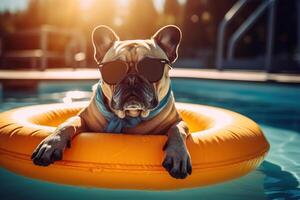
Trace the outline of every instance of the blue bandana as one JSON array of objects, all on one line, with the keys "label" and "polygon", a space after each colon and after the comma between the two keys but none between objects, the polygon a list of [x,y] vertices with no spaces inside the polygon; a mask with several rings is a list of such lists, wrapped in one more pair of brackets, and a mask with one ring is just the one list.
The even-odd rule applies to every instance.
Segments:
[{"label": "blue bandana", "polygon": [[96,91],[96,104],[99,110],[105,118],[107,120],[108,124],[106,128],[105,127],[105,132],[115,133],[119,133],[121,132],[123,128],[131,128],[136,127],[140,122],[148,120],[156,116],[167,104],[170,98],[172,93],[171,90],[171,86],[169,89],[165,97],[161,100],[159,104],[156,108],[152,110],[146,118],[138,117],[134,117],[126,116],[126,117],[122,119],[120,118],[114,113],[105,105],[101,87],[101,82],[99,82]]}]

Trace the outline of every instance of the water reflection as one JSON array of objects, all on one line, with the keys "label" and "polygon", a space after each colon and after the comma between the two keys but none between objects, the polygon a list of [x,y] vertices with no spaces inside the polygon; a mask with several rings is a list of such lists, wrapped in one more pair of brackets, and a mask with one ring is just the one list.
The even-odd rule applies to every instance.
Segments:
[{"label": "water reflection", "polygon": [[26,178],[12,173],[0,168],[1,184],[1,197],[5,199],[41,199],[41,197],[45,200],[53,198],[53,192],[55,192],[57,199],[70,199],[74,200],[81,199],[120,199],[138,199],[143,198],[144,200],[151,199],[174,199],[172,200],[183,199],[187,200],[192,199],[223,199],[238,200],[242,199],[246,200],[275,199],[299,199],[300,197],[299,183],[293,175],[287,171],[284,171],[280,166],[268,161],[264,161],[259,169],[243,177],[230,181],[211,186],[185,190],[169,191],[146,191],[124,190],[115,190],[88,188],[76,187],[54,184]]},{"label": "water reflection", "polygon": [[[267,157],[267,161],[263,162],[259,169],[241,178],[212,186],[195,189],[163,192],[143,191],[114,190],[83,188],[64,186],[39,181],[18,176],[3,169],[0,169],[1,184],[0,187],[0,196],[4,199],[52,199],[53,193],[57,194],[57,199],[107,199],[105,198],[149,199],[213,199],[300,199],[299,182],[300,168],[299,170],[300,151],[299,147],[300,135],[300,107],[298,106],[300,99],[300,88],[296,88],[281,86],[245,84],[210,82],[195,80],[173,80],[173,87],[177,101],[195,103],[199,103],[222,107],[236,111],[252,118],[260,124],[265,134],[271,145],[271,149]],[[92,94],[91,89],[93,82],[88,82],[83,84],[71,83],[61,85],[61,83],[44,83],[40,85],[37,92],[32,93],[24,91],[12,91],[5,95],[0,92],[0,112],[6,110],[13,108],[27,105],[51,103],[80,101],[89,99]],[[188,91],[187,88],[193,88]]]},{"label": "water reflection", "polygon": [[267,195],[269,199],[292,199],[296,200],[300,199],[300,195],[299,182],[295,176],[291,173],[287,171],[283,170],[284,169],[280,166],[275,164],[268,161],[264,161],[262,165],[260,166],[259,171],[263,172],[266,176],[265,175],[264,186],[265,194]]}]

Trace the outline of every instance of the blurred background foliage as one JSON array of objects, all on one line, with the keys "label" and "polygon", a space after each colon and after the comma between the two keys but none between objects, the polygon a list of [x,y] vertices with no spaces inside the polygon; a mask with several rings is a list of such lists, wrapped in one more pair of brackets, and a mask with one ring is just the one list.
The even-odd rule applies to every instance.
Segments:
[{"label": "blurred background foliage", "polygon": [[[214,65],[218,27],[226,12],[232,7],[236,0],[228,0],[224,1],[216,0],[22,0],[26,2],[23,7],[19,9],[2,9],[0,15],[0,37],[5,39],[6,45],[5,49],[16,48],[31,48],[38,45],[38,38],[16,39],[7,36],[22,30],[37,28],[43,25],[50,25],[61,28],[82,31],[87,41],[87,59],[88,63],[93,63],[92,49],[90,37],[92,31],[95,26],[102,24],[112,27],[119,35],[121,39],[143,39],[148,38],[152,35],[161,27],[168,24],[176,24],[181,28],[184,36],[180,50],[181,58],[192,58],[201,61],[197,66],[210,66]],[[278,1],[276,22],[275,31],[275,42],[274,52],[287,57],[293,57],[297,50],[296,38],[297,36],[297,16],[295,0],[284,1]],[[242,39],[238,46],[237,56],[260,56],[265,52],[266,30],[266,23],[267,15],[265,14],[248,32]],[[226,35],[229,35],[244,21],[251,11],[257,7],[261,0],[252,0],[250,5],[233,21]],[[60,36],[50,40],[51,48],[63,48],[68,39]],[[3,0],[0,6],[7,0]]]}]

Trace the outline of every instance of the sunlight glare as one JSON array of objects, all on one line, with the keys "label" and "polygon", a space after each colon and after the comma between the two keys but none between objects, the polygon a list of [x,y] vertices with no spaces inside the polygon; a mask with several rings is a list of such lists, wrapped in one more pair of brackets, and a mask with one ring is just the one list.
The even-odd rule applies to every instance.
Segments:
[{"label": "sunlight glare", "polygon": [[80,7],[82,10],[86,10],[90,9],[94,2],[94,0],[79,0],[80,6]]},{"label": "sunlight glare", "polygon": [[121,26],[123,23],[123,19],[120,17],[116,17],[114,20],[114,24],[117,26]]},{"label": "sunlight glare", "polygon": [[65,98],[64,96],[63,101],[66,105],[67,104],[74,102],[75,99],[80,100],[84,98],[88,98],[90,95],[90,93],[88,92],[81,91],[75,90],[73,91],[69,91],[67,92]]},{"label": "sunlight glare", "polygon": [[129,4],[129,0],[117,0],[117,4],[121,7],[128,7]]}]

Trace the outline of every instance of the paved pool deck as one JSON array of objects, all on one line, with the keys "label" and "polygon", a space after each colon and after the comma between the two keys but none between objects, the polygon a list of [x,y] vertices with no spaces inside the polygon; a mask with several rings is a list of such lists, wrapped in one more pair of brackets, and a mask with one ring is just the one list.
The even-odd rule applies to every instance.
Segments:
[{"label": "paved pool deck", "polygon": [[[267,82],[290,83],[300,83],[300,75],[294,74],[284,74],[268,73],[261,71],[252,71],[230,70],[220,71],[213,69],[196,69],[176,68],[170,71],[170,76],[173,77],[197,78],[201,79],[222,80],[246,81],[251,82]],[[100,76],[99,70],[95,69],[89,69],[85,68],[79,69],[62,68],[58,69],[49,69],[44,71],[22,70],[0,70],[0,83],[15,82],[20,82],[33,81],[37,82],[42,81],[64,81],[87,80],[98,80]]]}]

